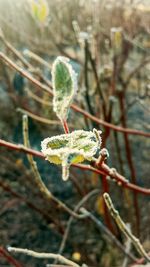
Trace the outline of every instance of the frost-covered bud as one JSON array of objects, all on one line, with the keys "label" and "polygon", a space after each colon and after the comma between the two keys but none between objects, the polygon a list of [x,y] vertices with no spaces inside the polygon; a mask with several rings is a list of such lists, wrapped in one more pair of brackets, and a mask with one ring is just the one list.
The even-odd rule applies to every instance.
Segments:
[{"label": "frost-covered bud", "polygon": [[71,164],[76,163],[80,163],[84,161],[85,160],[91,161],[93,156],[95,155],[100,146],[101,137],[97,138],[94,132],[90,131],[76,130],[78,131],[73,131],[72,133],[59,135],[44,139],[41,144],[42,148],[42,152],[48,161],[55,164],[61,164],[63,169],[62,176],[63,180],[67,180],[69,176],[69,168]]},{"label": "frost-covered bud", "polygon": [[111,42],[113,50],[114,55],[118,55],[120,54],[122,50],[123,36],[123,29],[120,27],[114,27],[112,28],[111,29]]},{"label": "frost-covered bud", "polygon": [[52,69],[52,81],[54,96],[53,100],[53,104],[54,110],[61,121],[66,120],[67,118],[69,109],[76,91],[77,91],[77,75],[70,64],[69,63],[69,59],[65,57],[57,57],[53,64]]}]

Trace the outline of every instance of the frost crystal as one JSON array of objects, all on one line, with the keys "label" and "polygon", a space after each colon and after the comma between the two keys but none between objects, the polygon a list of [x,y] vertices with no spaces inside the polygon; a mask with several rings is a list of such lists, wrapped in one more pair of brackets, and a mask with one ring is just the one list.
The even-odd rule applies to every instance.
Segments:
[{"label": "frost crystal", "polygon": [[63,169],[62,176],[63,180],[67,180],[69,176],[69,166],[74,163],[80,163],[84,161],[85,160],[91,161],[93,156],[95,155],[101,144],[101,137],[97,138],[95,134],[95,129],[94,132],[90,131],[77,130],[69,134],[64,134],[44,139],[41,144],[42,148],[42,152],[48,161],[55,164],[61,164]]},{"label": "frost crystal", "polygon": [[69,59],[65,57],[57,57],[53,64],[52,69],[52,82],[53,86],[54,96],[53,102],[54,110],[61,121],[66,120],[68,115],[68,111],[73,99],[74,95],[77,90],[77,75],[70,64],[69,63]]}]

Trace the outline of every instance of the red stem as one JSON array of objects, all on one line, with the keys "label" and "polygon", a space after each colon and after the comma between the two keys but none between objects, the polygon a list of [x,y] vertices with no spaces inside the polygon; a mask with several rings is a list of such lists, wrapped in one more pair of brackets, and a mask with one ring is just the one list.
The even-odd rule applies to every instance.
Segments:
[{"label": "red stem", "polygon": [[73,110],[74,110],[80,113],[85,116],[85,117],[90,119],[96,122],[96,123],[101,125],[107,128],[110,128],[112,130],[125,133],[133,135],[137,135],[141,136],[150,137],[150,133],[148,133],[138,130],[128,128],[120,127],[122,126],[117,126],[108,122],[104,121],[101,119],[97,118],[86,111],[85,111],[81,108],[73,104],[71,106]]},{"label": "red stem", "polygon": [[[145,132],[128,128],[120,127],[122,126],[117,126],[108,122],[102,120],[97,118],[89,113],[85,111],[81,108],[73,104],[72,103],[71,108],[74,110],[80,113],[87,118],[91,119],[91,120],[96,122],[98,124],[102,125],[107,128],[109,128],[112,130],[120,132],[124,132],[128,134],[135,135],[150,137],[150,133]],[[29,81],[39,88],[42,89],[51,95],[53,95],[53,93],[49,85],[49,87],[44,84],[43,84],[33,77],[29,73],[18,66],[5,55],[1,52],[0,53],[0,58],[12,68],[19,72],[22,76],[26,77]]]},{"label": "red stem", "polygon": [[[109,230],[114,234],[115,234],[113,227],[111,223],[111,218],[109,213],[105,202],[103,198],[104,215],[105,222]],[[107,192],[108,194],[109,192],[109,184],[107,179],[107,175],[106,174],[102,176],[102,185],[103,193]],[[103,139],[102,148],[105,148],[105,146],[107,138],[108,137],[110,132],[109,129],[106,129]],[[101,159],[100,161],[96,163],[96,166],[99,170],[101,167],[101,166],[104,162],[106,158],[107,157],[101,154]]]},{"label": "red stem", "polygon": [[70,133],[69,132],[69,128],[66,120],[63,120],[62,123],[65,133],[66,134]]},{"label": "red stem", "polygon": [[[122,186],[129,189],[145,195],[150,195],[150,189],[140,187],[140,186],[130,183],[127,179],[116,171],[113,173],[111,168],[107,165],[103,163],[100,168],[101,169],[97,169],[89,165],[79,164],[73,164],[73,166],[84,170],[89,170],[99,174],[110,176],[110,177],[118,182]],[[43,154],[41,152],[31,149],[29,149],[25,147],[22,145],[13,144],[4,140],[0,139],[0,146],[6,147],[10,149],[18,151],[42,158],[44,159],[45,158]]]},{"label": "red stem", "polygon": [[19,267],[23,267],[23,265],[21,264],[16,260],[2,247],[0,247],[0,255],[1,255],[6,259],[8,263],[10,263],[11,266]]},{"label": "red stem", "polygon": [[[137,183],[136,179],[136,175],[134,165],[132,158],[132,154],[129,140],[128,136],[125,132],[124,134],[124,137],[125,145],[127,160],[129,167],[131,175],[131,180],[133,184],[135,184]],[[137,193],[134,191],[133,197],[133,201],[135,210],[136,224],[136,231],[139,238],[140,235],[140,213],[138,203]],[[124,98],[125,98],[124,93],[122,93],[119,95],[120,107],[122,115],[122,123],[123,127],[126,127],[126,117],[125,113]]]}]

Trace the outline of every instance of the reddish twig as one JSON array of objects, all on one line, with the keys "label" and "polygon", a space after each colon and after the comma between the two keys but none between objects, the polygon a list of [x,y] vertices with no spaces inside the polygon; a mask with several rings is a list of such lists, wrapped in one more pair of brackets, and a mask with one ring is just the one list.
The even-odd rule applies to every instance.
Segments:
[{"label": "reddish twig", "polygon": [[5,183],[0,181],[0,187],[4,189],[3,190],[9,193],[13,196],[18,199],[22,202],[26,203],[26,205],[30,208],[34,210],[43,216],[43,218],[44,218],[48,221],[53,221],[56,226],[57,226],[60,233],[63,233],[63,230],[61,226],[54,218],[54,217],[51,216],[50,213],[45,212],[43,209],[41,209],[34,205],[34,204],[24,197],[11,189],[11,188],[8,184],[7,185],[5,181]]},{"label": "reddish twig", "polygon": [[8,263],[12,266],[19,267],[23,267],[23,265],[21,264],[16,260],[7,252],[6,251],[3,247],[0,247],[0,255],[4,257]]},{"label": "reddish twig", "polygon": [[[132,156],[130,144],[129,139],[127,133],[124,133],[124,138],[126,154],[127,160],[129,167],[131,175],[131,179],[132,183],[136,184],[137,183],[136,179],[136,175],[134,165],[132,158]],[[140,214],[139,210],[137,194],[135,190],[133,196],[133,201],[135,210],[136,224],[136,228],[137,234],[139,237],[140,233]],[[126,119],[124,103],[124,99],[125,97],[124,92],[120,94],[119,95],[120,108],[122,115],[122,123],[123,127],[126,127]]]},{"label": "reddish twig", "polygon": [[66,120],[63,120],[62,123],[64,130],[65,134],[68,134],[69,132],[69,128]]},{"label": "reddish twig", "polygon": [[[142,131],[128,128],[124,128],[120,126],[117,126],[108,122],[102,120],[96,117],[85,111],[81,108],[73,104],[72,103],[71,108],[76,111],[80,113],[87,118],[91,119],[91,120],[96,122],[96,123],[101,125],[112,130],[120,132],[124,132],[128,134],[141,136],[150,137],[150,133],[149,133]],[[21,75],[25,77],[31,82],[39,88],[44,90],[50,94],[51,95],[53,95],[51,88],[43,84],[36,79],[26,71],[21,68],[18,66],[5,55],[1,52],[0,53],[0,59],[1,59],[12,68],[19,72]]]},{"label": "reddish twig", "polygon": [[128,128],[124,128],[120,126],[117,126],[108,122],[104,121],[101,119],[95,117],[89,113],[77,106],[73,104],[71,105],[72,109],[80,113],[85,116],[85,117],[90,119],[107,128],[111,128],[109,129],[120,132],[125,133],[132,135],[137,135],[141,136],[150,137],[150,133],[145,132],[138,130]]},{"label": "reddish twig", "polygon": [[[129,189],[145,195],[150,195],[150,189],[144,188],[141,187],[131,183],[123,176],[116,171],[115,169],[111,168],[107,165],[104,162],[99,169],[97,169],[89,165],[79,164],[73,164],[73,166],[81,169],[86,170],[92,171],[99,174],[111,176],[110,177],[115,180],[122,186]],[[44,155],[40,152],[32,149],[29,149],[22,145],[13,144],[4,140],[0,139],[0,146],[6,147],[9,149],[15,150],[18,151],[42,158],[44,159]]]},{"label": "reddish twig", "polygon": [[[105,160],[106,160],[108,156],[108,152],[104,147],[100,152],[99,158],[98,158],[96,162],[96,166],[99,170],[100,169]],[[114,232],[114,231],[113,227],[111,223],[110,214],[109,216],[108,210],[105,203],[104,199],[103,199],[104,215],[105,221],[108,228],[113,234]],[[103,193],[107,192],[108,194],[109,190],[109,186],[107,178],[107,175],[103,175],[102,178],[102,183]]]}]

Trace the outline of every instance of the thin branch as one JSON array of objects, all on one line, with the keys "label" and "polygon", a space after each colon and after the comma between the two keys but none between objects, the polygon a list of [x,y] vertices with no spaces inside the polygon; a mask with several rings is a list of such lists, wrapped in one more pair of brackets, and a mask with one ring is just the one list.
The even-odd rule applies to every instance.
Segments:
[{"label": "thin branch", "polygon": [[46,118],[40,117],[40,116],[35,114],[31,112],[21,108],[17,108],[17,111],[23,114],[25,114],[30,117],[37,121],[38,121],[45,124],[54,125],[61,125],[61,122],[59,121],[54,120],[50,120]]},{"label": "thin branch", "polygon": [[[126,133],[123,134],[125,144],[125,148],[127,160],[130,171],[131,176],[131,180],[133,184],[136,184],[137,182],[136,176],[135,169],[132,157],[131,145],[130,144],[129,137]],[[138,202],[138,198],[136,193],[134,190],[133,197],[133,202],[135,211],[136,223],[136,231],[139,238],[140,235],[140,212]],[[127,127],[125,126],[127,125],[126,120],[125,105],[124,101],[125,97],[125,93],[123,92],[119,94],[119,99],[121,114],[122,114],[121,119],[123,127]]]},{"label": "thin branch", "polygon": [[142,69],[140,68],[143,68],[146,64],[150,63],[150,58],[147,58],[145,59],[131,72],[126,79],[125,86],[126,89],[132,77]]},{"label": "thin branch", "polygon": [[112,180],[116,181],[118,186],[123,186],[121,187],[127,188],[131,190],[133,190],[139,193],[145,194],[146,195],[150,195],[150,189],[140,187],[140,186],[130,183],[125,177],[117,172],[116,169],[112,168],[111,168],[107,165],[103,163],[100,169],[95,168],[89,165],[81,164],[73,164],[72,166],[85,170],[88,170],[96,173],[99,174],[107,175],[108,177],[112,178]]},{"label": "thin branch", "polygon": [[28,96],[36,101],[37,101],[37,102],[50,107],[52,106],[52,103],[49,101],[44,100],[40,97],[35,94],[30,90],[27,88],[25,88],[25,92],[26,91]]},{"label": "thin branch", "polygon": [[63,127],[65,134],[68,134],[70,132],[69,129],[68,124],[66,120],[64,120],[60,123],[64,126]]},{"label": "thin branch", "polygon": [[[50,85],[50,81],[45,78],[42,73],[40,69],[35,68],[32,64],[28,62],[25,58],[12,44],[7,41],[3,33],[0,36],[1,39],[9,51],[11,51],[22,63],[24,67],[25,67],[31,72],[35,74],[37,74],[37,76],[45,82],[48,86]],[[43,60],[45,62],[41,57],[41,61]],[[38,56],[37,57],[38,59]],[[40,60],[40,57],[39,58]]]},{"label": "thin branch", "polygon": [[131,135],[137,135],[141,136],[150,137],[150,133],[128,128],[124,128],[120,126],[117,126],[108,122],[104,121],[101,119],[95,117],[81,108],[73,104],[71,106],[74,111],[75,109],[75,111],[80,113],[85,116],[85,117],[94,121],[98,124],[99,124],[107,128],[111,128],[109,129],[120,132],[124,132]]},{"label": "thin branch", "polygon": [[[131,246],[131,241],[129,238],[126,242],[126,246],[125,244],[126,248],[126,251],[129,252],[130,252]],[[122,267],[127,267],[128,263],[128,257],[125,257],[123,261]],[[128,222],[127,226],[131,232],[131,227],[129,223]]]},{"label": "thin branch", "polygon": [[1,255],[6,259],[9,264],[11,264],[11,266],[19,267],[23,267],[23,265],[21,264],[10,255],[8,253],[3,247],[0,247],[0,255]]},{"label": "thin branch", "polygon": [[39,63],[49,69],[51,69],[51,64],[49,63],[45,60],[33,52],[27,49],[28,50],[26,50],[22,53],[29,58]]},{"label": "thin branch", "polygon": [[30,256],[37,258],[52,259],[56,259],[60,262],[64,264],[66,264],[70,266],[76,267],[80,267],[80,266],[72,261],[67,259],[61,255],[57,254],[51,253],[36,252],[31,250],[20,248],[12,247],[10,246],[6,249],[10,252],[25,254],[25,255]]},{"label": "thin branch", "polygon": [[138,238],[135,237],[131,232],[123,221],[119,214],[119,213],[115,208],[110,197],[108,193],[105,193],[103,194],[105,202],[110,212],[110,213],[115,220],[119,228],[127,238],[129,238],[132,242],[134,246],[140,255],[146,259],[146,261],[150,262],[150,258],[144,249]]},{"label": "thin branch", "polygon": [[27,204],[27,206],[41,214],[46,218],[47,216],[47,219],[52,219],[50,215],[42,210],[35,206],[32,202],[28,201],[29,200],[23,197],[23,196],[12,190],[10,186],[7,184],[1,181],[0,182],[0,187],[4,189],[3,190],[9,193],[16,198],[17,198],[21,201]]},{"label": "thin branch", "polygon": [[[36,184],[40,191],[43,195],[49,201],[53,200],[55,202],[63,209],[71,215],[76,217],[78,219],[82,219],[85,217],[81,214],[78,214],[74,212],[61,201],[52,194],[53,193],[49,191],[45,185],[42,180],[39,172],[37,166],[36,162],[34,160],[32,155],[31,154],[27,154],[27,157],[31,167],[32,171],[34,175],[34,179],[36,183]],[[26,115],[24,115],[23,118],[23,131],[24,143],[26,147],[30,147],[29,137],[28,132],[28,120]]]},{"label": "thin branch", "polygon": [[[63,253],[65,246],[69,233],[70,228],[74,218],[73,216],[70,216],[69,220],[68,220],[66,229],[62,239],[58,253],[61,254]],[[82,206],[87,202],[90,198],[99,193],[99,190],[95,189],[96,190],[93,190],[83,197],[79,203],[75,206],[74,211],[75,212],[77,212],[80,208]]]},{"label": "thin branch", "polygon": [[4,44],[7,48],[7,49],[13,53],[23,64],[26,68],[32,69],[32,65],[22,56],[20,52],[16,49],[15,48],[12,44],[7,41],[1,29],[0,28],[1,32],[0,39],[2,40]]},{"label": "thin branch", "polygon": [[97,219],[93,214],[86,210],[87,209],[81,208],[83,209],[79,209],[84,213],[82,214],[85,214],[95,223],[102,233],[106,235],[112,243],[116,245],[119,249],[120,250],[128,257],[133,261],[136,262],[138,261],[133,254],[127,251],[126,251],[124,247],[116,237],[111,232],[100,220],[101,219]]},{"label": "thin branch", "polygon": [[[85,170],[87,170],[100,174],[107,175],[117,182],[119,186],[122,186],[129,189],[145,195],[150,195],[150,189],[148,188],[143,188],[137,185],[131,183],[123,176],[116,171],[116,169],[112,168],[111,168],[107,165],[103,163],[100,169],[97,169],[89,165],[79,164],[74,164],[71,166]],[[31,149],[28,148],[23,145],[19,144],[14,144],[0,139],[0,146],[7,147],[8,149],[15,150],[20,152],[27,153],[31,155],[39,157],[44,159],[45,158],[43,154],[41,152]]]},{"label": "thin branch", "polygon": [[[124,128],[120,126],[117,126],[113,124],[107,122],[97,118],[89,113],[85,111],[81,108],[73,104],[72,103],[71,108],[76,111],[80,113],[87,118],[91,119],[91,120],[96,122],[96,123],[101,125],[112,130],[120,132],[126,132],[127,134],[143,136],[148,137],[150,137],[150,133],[145,132],[128,128]],[[44,84],[43,84],[36,79],[30,74],[29,73],[18,66],[5,55],[1,52],[0,53],[0,59],[2,60],[12,68],[19,72],[21,75],[25,77],[36,86],[41,89],[47,92],[51,95],[53,95],[52,90],[49,88],[52,88],[50,84],[49,87]]]}]

